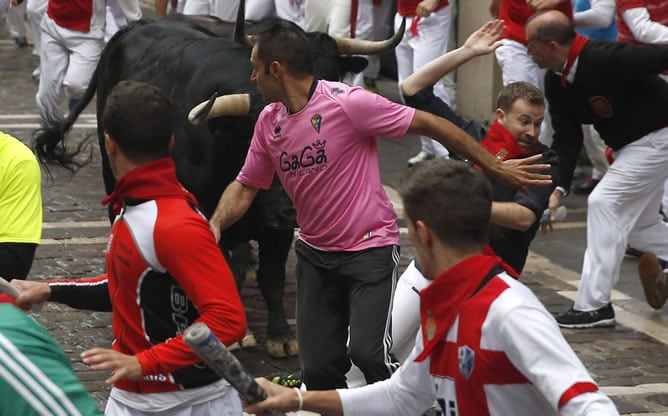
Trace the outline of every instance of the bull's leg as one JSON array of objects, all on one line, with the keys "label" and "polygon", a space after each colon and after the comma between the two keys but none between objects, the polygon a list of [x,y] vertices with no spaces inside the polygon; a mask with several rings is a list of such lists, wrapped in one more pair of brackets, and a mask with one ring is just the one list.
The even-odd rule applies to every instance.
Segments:
[{"label": "bull's leg", "polygon": [[[224,248],[221,248],[234,277],[240,296],[244,281],[244,275],[248,268],[250,246],[246,241],[229,251]],[[239,343],[232,344],[229,348],[233,350],[241,347],[245,348],[257,346],[257,341],[252,331],[248,327],[246,334]]]},{"label": "bull's leg", "polygon": [[289,326],[287,322],[283,305],[287,257],[292,244],[293,230],[280,230],[266,229],[258,239],[259,247],[259,266],[257,274],[257,281],[267,307],[267,352],[274,357],[297,356],[299,352],[295,335]]}]

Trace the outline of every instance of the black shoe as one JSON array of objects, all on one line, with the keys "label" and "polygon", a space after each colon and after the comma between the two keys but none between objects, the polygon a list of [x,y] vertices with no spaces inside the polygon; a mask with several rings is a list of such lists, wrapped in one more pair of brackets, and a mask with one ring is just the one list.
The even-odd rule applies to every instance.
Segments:
[{"label": "black shoe", "polygon": [[642,257],[645,253],[644,252],[633,247],[629,245],[626,249],[625,251],[625,255],[638,258]]},{"label": "black shoe", "polygon": [[28,46],[27,38],[25,37],[17,37],[14,39],[17,47],[22,48]]},{"label": "black shoe", "polygon": [[589,195],[600,181],[601,180],[595,179],[594,179],[590,177],[586,180],[574,188],[574,193],[582,195]]},{"label": "black shoe", "polygon": [[557,322],[560,327],[571,328],[582,328],[605,327],[612,327],[616,325],[615,315],[611,303],[608,303],[607,305],[599,309],[591,311],[582,311],[576,310],[572,307],[566,312],[556,318]]}]

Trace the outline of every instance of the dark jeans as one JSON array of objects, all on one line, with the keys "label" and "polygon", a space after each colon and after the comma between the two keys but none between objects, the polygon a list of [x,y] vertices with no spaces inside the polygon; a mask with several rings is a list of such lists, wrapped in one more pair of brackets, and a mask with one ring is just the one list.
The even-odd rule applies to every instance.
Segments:
[{"label": "dark jeans", "polygon": [[[353,252],[327,252],[316,250],[299,239],[295,244],[297,259],[297,328],[304,382],[309,390],[320,390],[346,387],[345,375],[351,366],[351,360],[360,368],[369,384],[389,377],[399,365],[389,352],[391,345],[391,300],[396,286],[399,256],[399,246],[388,246]],[[349,330],[350,328],[350,341],[347,349]]]},{"label": "dark jeans", "polygon": [[7,280],[16,279],[25,279],[31,267],[37,245],[33,243],[0,243],[0,276]]}]

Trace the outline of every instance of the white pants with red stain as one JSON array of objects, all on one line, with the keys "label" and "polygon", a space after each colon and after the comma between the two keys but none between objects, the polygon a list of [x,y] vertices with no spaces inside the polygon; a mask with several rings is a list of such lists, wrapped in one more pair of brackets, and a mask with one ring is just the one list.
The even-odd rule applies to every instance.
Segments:
[{"label": "white pants with red stain", "polygon": [[[533,60],[528,53],[527,46],[517,41],[506,39],[502,39],[502,46],[495,50],[495,55],[498,63],[502,71],[502,82],[504,86],[514,82],[518,82],[522,81],[530,83],[544,92],[544,82],[545,70],[540,68]],[[549,147],[552,142],[553,131],[549,114],[547,100],[545,100],[546,107],[540,135],[539,141]]]},{"label": "white pants with red stain", "polygon": [[615,153],[615,160],[589,197],[587,215],[587,248],[585,252],[580,285],[574,307],[576,310],[587,311],[598,309],[606,305],[610,300],[612,290],[619,278],[620,269],[627,243],[640,250],[654,253],[660,258],[668,260],[668,224],[663,222],[659,210],[665,182],[668,177],[668,128],[663,128],[647,135],[625,146]]},{"label": "white pants with red stain", "polygon": [[[395,50],[397,61],[398,82],[399,84],[412,73],[424,65],[447,52],[451,20],[451,5],[438,10],[427,17],[420,18],[417,24],[417,37],[410,29],[416,17],[406,17],[406,30],[403,38]],[[422,151],[435,156],[448,156],[448,150],[438,142],[428,137],[421,137]],[[448,104],[452,105],[442,81],[434,84],[434,94]],[[399,27],[403,17],[397,13],[394,20],[395,32]]]}]

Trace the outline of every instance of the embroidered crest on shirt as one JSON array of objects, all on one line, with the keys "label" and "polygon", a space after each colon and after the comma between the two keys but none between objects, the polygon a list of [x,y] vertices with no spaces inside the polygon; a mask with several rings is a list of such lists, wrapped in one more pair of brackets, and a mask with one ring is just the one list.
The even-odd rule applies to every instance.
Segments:
[{"label": "embroidered crest on shirt", "polygon": [[320,132],[320,129],[322,120],[322,116],[319,114],[314,114],[311,118],[311,124],[318,133]]},{"label": "embroidered crest on shirt", "polygon": [[279,139],[281,136],[281,128],[280,126],[276,126],[274,129],[274,134],[273,138],[275,139]]},{"label": "embroidered crest on shirt", "polygon": [[595,96],[590,98],[588,102],[592,110],[598,115],[605,118],[609,118],[613,116],[614,112],[612,104],[603,96]]},{"label": "embroidered crest on shirt", "polygon": [[468,380],[473,370],[475,363],[475,351],[466,345],[458,347],[458,364],[460,372],[464,378]]},{"label": "embroidered crest on shirt", "polygon": [[336,95],[344,93],[344,90],[341,89],[337,87],[335,87],[331,89],[332,93],[336,94]]}]

